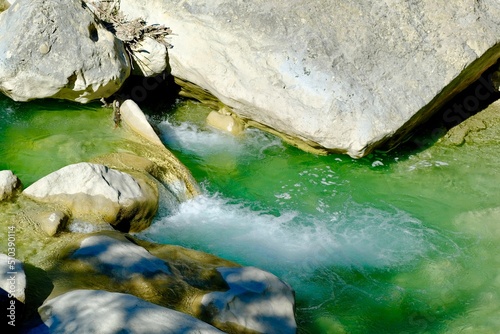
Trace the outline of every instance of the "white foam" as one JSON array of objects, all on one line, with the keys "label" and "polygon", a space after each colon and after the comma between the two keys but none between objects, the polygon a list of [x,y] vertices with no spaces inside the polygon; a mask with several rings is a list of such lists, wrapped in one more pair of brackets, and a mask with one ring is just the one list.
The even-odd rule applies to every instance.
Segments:
[{"label": "white foam", "polygon": [[175,123],[169,120],[165,120],[158,125],[161,131],[161,139],[171,148],[190,152],[202,157],[206,157],[213,154],[226,152],[232,156],[249,155],[255,155],[264,156],[266,150],[273,147],[284,148],[280,139],[255,129],[246,129],[245,135],[237,137],[233,135],[207,127],[203,128],[196,124],[188,122],[179,123]]},{"label": "white foam", "polygon": [[405,265],[418,258],[425,256],[440,235],[433,230],[427,228],[417,219],[395,209],[390,212],[368,207],[351,202],[337,212],[324,205],[315,216],[302,214],[289,210],[284,210],[277,216],[264,212],[252,211],[249,204],[237,204],[218,195],[210,196],[202,195],[180,205],[178,212],[160,219],[141,235],[149,239],[163,243],[174,243],[208,252],[246,264],[255,265],[274,272],[295,272],[299,274],[312,273],[317,269],[327,266],[372,267],[384,268]]}]

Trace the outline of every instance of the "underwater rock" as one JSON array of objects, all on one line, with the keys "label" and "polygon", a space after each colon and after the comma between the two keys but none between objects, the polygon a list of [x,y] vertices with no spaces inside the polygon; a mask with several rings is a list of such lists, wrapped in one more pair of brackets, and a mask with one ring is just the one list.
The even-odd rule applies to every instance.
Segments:
[{"label": "underwater rock", "polygon": [[0,87],[0,91],[17,101],[25,101],[40,98],[53,98],[66,99],[83,103],[104,97],[108,97],[117,91],[130,73],[130,63],[123,44],[111,33],[104,26],[86,6],[84,2],[75,0],[17,0],[8,10],[0,16]]},{"label": "underwater rock", "polygon": [[120,0],[120,10],[131,19],[141,17],[150,23],[167,24],[173,32],[169,57],[173,75],[209,91],[244,120],[251,120],[262,128],[273,130],[295,145],[319,153],[338,152],[361,158],[382,145],[394,146],[403,141],[413,128],[426,121],[443,104],[473,82],[500,57],[500,2],[493,0],[471,2],[463,0],[443,3],[427,0],[410,4],[404,0],[351,2],[327,0],[308,2],[251,1],[155,0]]},{"label": "underwater rock", "polygon": [[87,163],[79,163],[64,167],[42,178],[24,190],[24,195],[38,202],[49,203],[62,206],[68,210],[73,218],[87,219],[96,223],[109,223],[117,229],[124,231],[139,231],[149,226],[158,208],[158,195],[157,190],[143,180],[135,178],[128,174],[107,167],[103,165]]},{"label": "underwater rock", "polygon": [[21,190],[22,186],[21,182],[16,175],[14,175],[12,171],[8,170],[0,171],[0,201],[8,199],[12,197]]},{"label": "underwater rock", "polygon": [[225,114],[221,112],[212,111],[207,117],[207,124],[215,128],[232,134],[237,135],[241,134],[244,130],[244,125],[242,121],[230,115]]},{"label": "underwater rock", "polygon": [[294,292],[290,286],[272,274],[254,267],[244,267],[240,268],[217,268],[229,286],[229,290],[212,292],[204,296],[202,300],[203,312],[207,317],[212,319],[211,323],[226,331],[235,332],[245,332],[273,334],[296,333],[296,324],[294,314],[295,303]]}]

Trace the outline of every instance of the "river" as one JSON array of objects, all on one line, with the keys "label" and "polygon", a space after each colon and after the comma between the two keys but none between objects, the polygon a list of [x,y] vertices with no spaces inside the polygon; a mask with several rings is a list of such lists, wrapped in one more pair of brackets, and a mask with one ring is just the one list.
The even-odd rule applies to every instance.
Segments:
[{"label": "river", "polygon": [[[203,194],[180,205],[175,213],[162,207],[152,226],[138,236],[159,242],[175,244],[207,252],[246,265],[256,266],[272,272],[292,285],[296,292],[299,333],[497,333],[500,329],[500,195],[499,190],[500,138],[496,132],[488,140],[456,146],[438,143],[421,150],[403,148],[387,153],[379,152],[358,160],[343,155],[317,156],[303,152],[262,131],[250,129],[241,137],[234,137],[209,128],[203,123],[209,109],[190,101],[183,101],[166,116],[154,118],[164,142],[191,171],[202,187]],[[96,104],[81,106],[62,102],[14,103],[2,97],[0,101],[0,169],[13,169],[27,185],[49,172],[67,164],[87,159],[110,150],[120,138],[119,132],[103,121],[102,108]]]}]

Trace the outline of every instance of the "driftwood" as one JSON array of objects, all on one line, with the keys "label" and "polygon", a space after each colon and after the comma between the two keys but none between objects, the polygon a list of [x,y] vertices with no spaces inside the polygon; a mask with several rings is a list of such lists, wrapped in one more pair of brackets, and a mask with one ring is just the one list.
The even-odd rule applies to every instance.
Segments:
[{"label": "driftwood", "polygon": [[106,25],[107,29],[114,33],[116,37],[123,41],[130,55],[133,55],[131,50],[133,46],[147,37],[149,37],[163,44],[167,48],[171,48],[172,46],[165,38],[172,33],[171,29],[163,25],[156,24],[152,25],[148,25],[144,19],[140,18],[132,20],[127,20],[119,9],[119,1],[114,0],[102,1],[87,1],[88,6],[101,21]]}]

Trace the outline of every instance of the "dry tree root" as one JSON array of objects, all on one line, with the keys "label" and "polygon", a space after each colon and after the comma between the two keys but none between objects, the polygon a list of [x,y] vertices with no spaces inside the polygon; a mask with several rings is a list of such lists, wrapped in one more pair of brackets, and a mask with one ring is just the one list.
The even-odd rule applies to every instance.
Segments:
[{"label": "dry tree root", "polygon": [[123,42],[130,57],[134,58],[133,50],[136,45],[147,37],[151,38],[162,44],[168,49],[173,47],[165,38],[173,33],[170,28],[159,24],[148,25],[144,19],[140,18],[132,20],[127,20],[124,15],[120,12],[120,0],[88,0],[85,4],[92,10],[99,20],[103,22],[108,30],[112,32],[115,36]]}]

